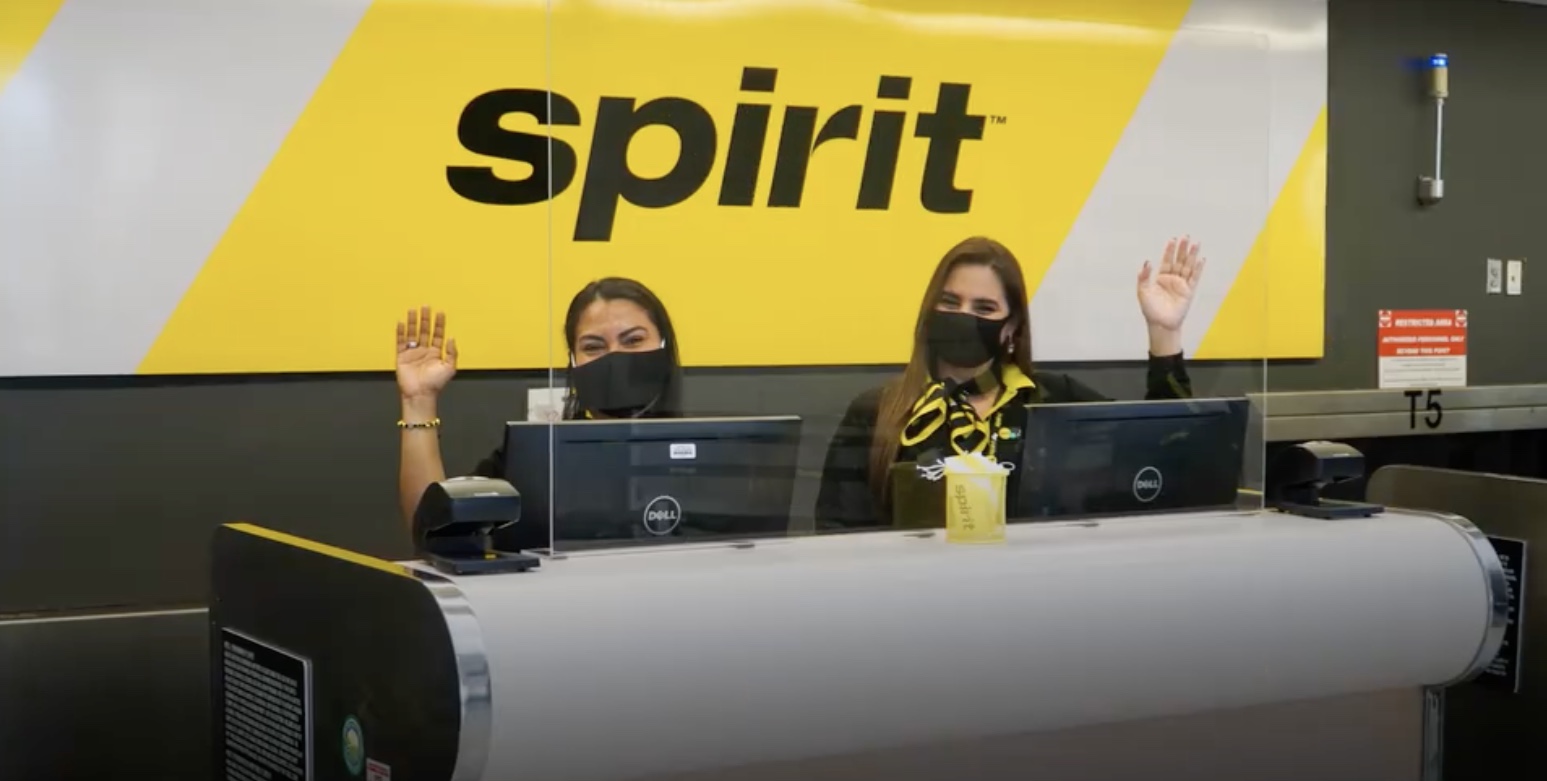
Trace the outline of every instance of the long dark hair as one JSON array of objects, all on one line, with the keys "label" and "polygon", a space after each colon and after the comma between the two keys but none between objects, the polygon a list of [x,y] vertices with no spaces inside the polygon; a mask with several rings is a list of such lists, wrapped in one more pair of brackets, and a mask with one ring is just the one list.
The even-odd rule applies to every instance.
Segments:
[{"label": "long dark hair", "polygon": [[[656,295],[640,282],[627,278],[609,277],[591,282],[574,296],[567,311],[564,327],[566,342],[570,356],[575,353],[579,320],[586,308],[598,301],[626,300],[634,303],[643,309],[662,337],[671,359],[672,369],[665,388],[657,400],[641,417],[677,418],[682,414],[681,395],[683,377],[676,334],[666,307]],[[576,404],[575,390],[571,381],[567,380],[564,419],[575,419],[583,413]]]},{"label": "long dark hair", "polygon": [[889,506],[888,485],[890,469],[899,452],[901,434],[915,403],[931,381],[934,369],[925,334],[927,320],[938,304],[949,276],[957,268],[964,265],[982,265],[993,270],[1004,288],[1012,333],[1009,354],[1000,360],[1015,365],[1029,377],[1032,371],[1027,287],[1019,261],[1003,244],[985,237],[971,237],[952,247],[939,262],[927,287],[917,316],[911,357],[903,373],[885,387],[881,397],[869,465],[869,486],[879,507]]}]

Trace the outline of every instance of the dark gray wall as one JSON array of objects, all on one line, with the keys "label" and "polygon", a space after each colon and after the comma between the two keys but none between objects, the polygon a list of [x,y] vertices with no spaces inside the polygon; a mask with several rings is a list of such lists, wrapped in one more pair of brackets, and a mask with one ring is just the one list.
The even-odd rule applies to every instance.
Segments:
[{"label": "dark gray wall", "polygon": [[[1539,129],[1547,119],[1547,47],[1547,8],[1492,0],[1331,0],[1328,198],[1327,348],[1325,361],[1274,367],[1269,377],[1272,390],[1344,389],[1375,386],[1375,311],[1381,308],[1469,308],[1470,385],[1547,383],[1547,368],[1534,337],[1547,329],[1547,315],[1527,268],[1525,295],[1514,297],[1485,295],[1485,258],[1547,258],[1547,192],[1540,185],[1547,170]],[[1421,95],[1423,80],[1410,61],[1438,52],[1451,55],[1450,94],[1445,117],[1445,199],[1433,208],[1419,209],[1415,200],[1417,177],[1433,173],[1433,104]]]},{"label": "dark gray wall", "polygon": [[[203,550],[210,527],[241,518],[383,555],[401,555],[407,548],[394,508],[397,409],[392,379],[384,374],[355,376],[0,380],[0,611],[198,603],[203,598]],[[1472,384],[1547,382],[1547,370],[1531,337],[1547,328],[1547,310],[1529,305],[1534,297],[1483,296],[1484,257],[1547,257],[1547,231],[1539,230],[1547,210],[1547,156],[1540,151],[1540,128],[1546,126],[1547,8],[1483,0],[1333,0],[1331,16],[1327,359],[1273,365],[1268,383],[1275,390],[1360,388],[1374,383],[1374,311],[1382,307],[1467,307],[1473,311]],[[803,480],[796,510],[808,511],[826,437],[850,396],[886,377],[886,369],[782,370],[695,372],[689,378],[688,405],[705,413],[797,413],[808,417]],[[445,400],[444,445],[450,470],[466,469],[493,446],[501,420],[524,415],[525,388],[542,381],[537,375],[467,374],[455,381]],[[1431,163],[1432,119],[1412,60],[1435,50],[1451,54],[1453,96],[1447,116],[1447,199],[1423,211],[1414,202],[1415,179]],[[1261,365],[1195,365],[1200,394],[1232,393],[1261,388]],[[1138,366],[1078,366],[1081,376],[1116,397],[1134,397],[1143,390]]]},{"label": "dark gray wall", "polygon": [[209,756],[207,614],[201,611],[143,616],[122,615],[81,620],[55,617],[43,621],[0,623],[0,778],[45,781],[106,781],[152,779],[159,781],[200,781],[214,777],[206,771]]}]

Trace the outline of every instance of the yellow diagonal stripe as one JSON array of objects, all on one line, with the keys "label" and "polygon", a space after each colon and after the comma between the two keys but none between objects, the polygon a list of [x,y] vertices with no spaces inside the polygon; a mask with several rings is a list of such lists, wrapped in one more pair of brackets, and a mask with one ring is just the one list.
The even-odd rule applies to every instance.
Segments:
[{"label": "yellow diagonal stripe", "polygon": [[[1186,0],[877,0],[867,3],[827,0],[782,4],[571,0],[546,13],[542,3],[427,3],[422,0],[376,0],[144,361],[140,371],[157,374],[195,365],[212,372],[384,369],[390,365],[389,331],[405,307],[431,302],[452,312],[453,331],[502,336],[461,345],[464,368],[535,367],[565,363],[552,331],[572,293],[590,279],[613,273],[642,279],[668,302],[689,363],[721,366],[873,362],[878,353],[905,357],[918,298],[940,253],[965,235],[988,232],[1015,248],[1034,286],[1054,258],[1132,117],[1191,4]],[[684,100],[706,113],[718,143],[702,185],[676,203],[651,207],[620,203],[609,241],[574,240],[602,100],[646,102],[663,98]],[[552,135],[577,161],[573,183],[549,204],[491,205],[470,201],[448,186],[448,166],[487,167],[505,181],[532,177],[532,167],[463,148],[458,121],[471,100],[495,90],[542,90],[548,85],[573,103],[578,123],[552,126]],[[930,141],[914,132],[936,107],[945,84],[971,85],[968,113],[984,117],[982,138],[962,144],[954,182],[974,192],[968,214],[926,210],[920,193]],[[770,191],[789,107],[815,112],[819,128],[851,106],[858,125],[812,152],[799,207],[770,207]],[[752,204],[720,205],[738,103],[773,106]],[[861,210],[855,203],[878,110],[906,114],[889,209]],[[643,179],[663,176],[682,155],[675,132],[653,126],[637,133],[625,156],[630,170]],[[549,132],[530,115],[512,112],[481,132]],[[773,92],[743,87],[743,68],[778,69]],[[881,97],[881,76],[912,79],[908,97]]]},{"label": "yellow diagonal stripe", "polygon": [[20,68],[65,0],[0,0],[0,93],[4,90],[9,81]]},{"label": "yellow diagonal stripe", "polygon": [[1261,231],[1197,353],[1198,359],[1261,356],[1272,358],[1319,358],[1324,354],[1323,323],[1325,304],[1325,233],[1327,146],[1327,111],[1324,105],[1302,150]]}]

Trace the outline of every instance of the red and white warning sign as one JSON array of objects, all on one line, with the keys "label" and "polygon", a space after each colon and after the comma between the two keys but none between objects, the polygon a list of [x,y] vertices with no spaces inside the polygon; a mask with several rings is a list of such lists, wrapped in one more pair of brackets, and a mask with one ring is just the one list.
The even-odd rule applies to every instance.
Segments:
[{"label": "red and white warning sign", "polygon": [[1378,315],[1378,359],[1379,388],[1386,389],[1461,387],[1466,385],[1467,325],[1467,310],[1379,310]]}]

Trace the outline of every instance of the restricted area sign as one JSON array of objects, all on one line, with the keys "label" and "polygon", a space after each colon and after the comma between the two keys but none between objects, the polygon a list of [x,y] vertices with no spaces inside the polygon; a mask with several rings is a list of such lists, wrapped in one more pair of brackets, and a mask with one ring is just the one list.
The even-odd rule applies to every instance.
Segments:
[{"label": "restricted area sign", "polygon": [[1379,310],[1378,315],[1378,365],[1379,387],[1385,389],[1463,387],[1467,384],[1467,310]]}]

